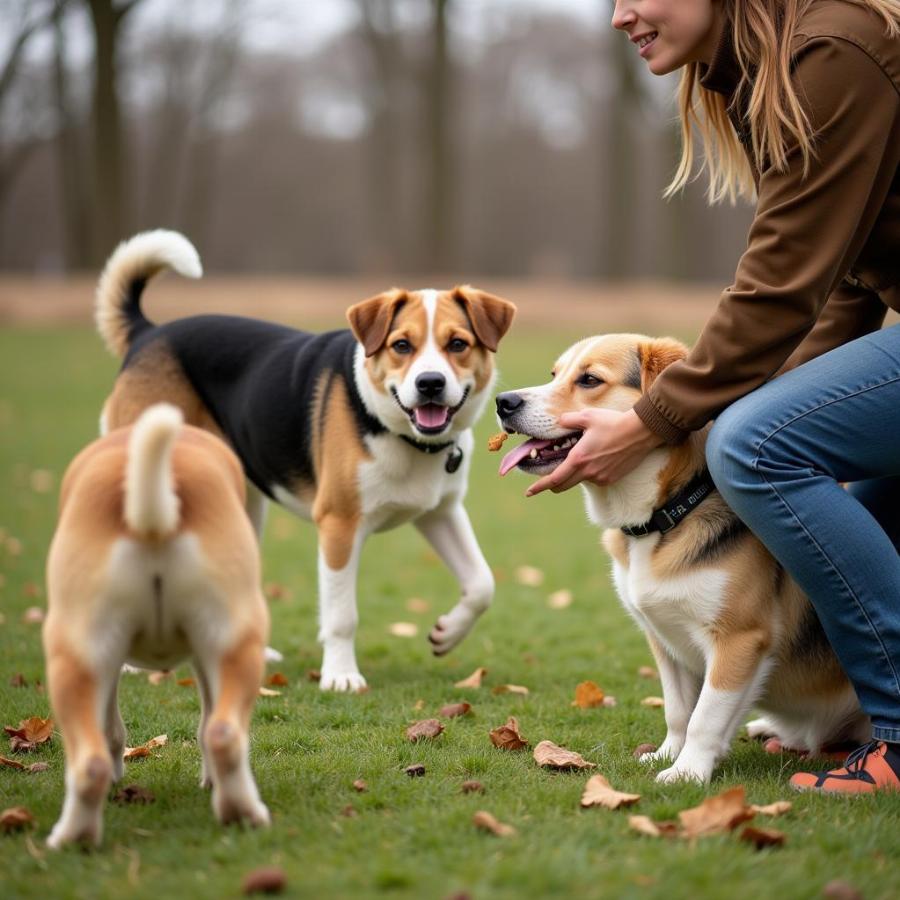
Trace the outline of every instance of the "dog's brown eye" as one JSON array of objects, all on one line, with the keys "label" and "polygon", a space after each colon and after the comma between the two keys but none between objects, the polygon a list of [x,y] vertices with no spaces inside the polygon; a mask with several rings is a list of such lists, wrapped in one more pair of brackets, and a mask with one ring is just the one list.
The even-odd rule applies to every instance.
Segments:
[{"label": "dog's brown eye", "polygon": [[468,349],[468,345],[467,342],[459,338],[454,338],[449,341],[447,348],[448,352],[453,353],[461,353]]},{"label": "dog's brown eye", "polygon": [[585,387],[595,387],[603,383],[603,380],[589,373],[584,373],[577,379],[576,384]]},{"label": "dog's brown eye", "polygon": [[412,353],[413,348],[410,342],[405,339],[399,339],[392,344],[391,347],[395,352],[402,355]]}]

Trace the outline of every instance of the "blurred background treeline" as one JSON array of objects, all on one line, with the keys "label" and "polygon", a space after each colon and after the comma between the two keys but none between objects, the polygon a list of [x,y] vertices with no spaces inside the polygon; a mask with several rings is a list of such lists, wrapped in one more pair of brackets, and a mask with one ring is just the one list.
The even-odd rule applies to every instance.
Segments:
[{"label": "blurred background treeline", "polygon": [[728,281],[745,240],[749,209],[706,209],[702,179],[673,202],[660,198],[679,154],[674,98],[678,77],[651,77],[633,46],[610,26],[612,0],[0,0],[0,269],[45,275],[96,269],[123,236],[159,225],[184,231],[200,249],[207,268],[227,273],[265,272],[339,274],[451,273],[457,280],[479,275],[597,279],[650,278]]}]

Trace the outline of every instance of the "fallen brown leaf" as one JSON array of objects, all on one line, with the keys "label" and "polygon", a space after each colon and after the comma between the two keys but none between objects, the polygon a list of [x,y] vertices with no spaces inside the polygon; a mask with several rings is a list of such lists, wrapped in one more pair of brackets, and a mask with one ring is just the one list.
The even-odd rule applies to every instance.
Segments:
[{"label": "fallen brown leaf", "polygon": [[598,774],[591,777],[587,782],[580,802],[582,807],[600,806],[613,810],[617,809],[622,806],[629,806],[640,800],[641,795],[622,792],[613,789],[607,779],[602,775]]},{"label": "fallen brown leaf", "polygon": [[688,838],[704,836],[734,829],[738,825],[752,818],[754,813],[746,804],[745,790],[743,786],[737,786],[705,800],[696,807],[680,812],[679,817],[683,830],[683,835]]},{"label": "fallen brown leaf", "polygon": [[28,598],[36,598],[42,596],[42,589],[37,583],[29,581],[23,584],[23,595]]},{"label": "fallen brown leaf", "polygon": [[284,870],[279,867],[268,866],[255,869],[247,874],[242,881],[242,892],[247,895],[255,893],[280,893],[288,883]]},{"label": "fallen brown leaf", "polygon": [[455,683],[455,686],[461,688],[480,688],[484,676],[488,673],[488,669],[483,667],[478,667],[471,675],[464,679]]},{"label": "fallen brown leaf", "polygon": [[640,704],[645,707],[660,708],[664,707],[664,702],[663,698],[655,696],[648,696],[640,701]]},{"label": "fallen brown leaf", "polygon": [[5,834],[15,830],[19,830],[34,823],[35,821],[34,816],[23,805],[4,809],[0,814],[0,828]]},{"label": "fallen brown leaf", "polygon": [[291,590],[284,585],[276,582],[269,582],[263,588],[265,596],[271,600],[290,600],[292,595]]},{"label": "fallen brown leaf", "polygon": [[528,695],[530,690],[526,687],[521,685],[507,684],[499,685],[492,689],[492,694],[497,695],[508,693],[511,693],[519,695]]},{"label": "fallen brown leaf", "polygon": [[319,682],[321,679],[321,672],[316,669],[311,669],[307,671],[307,680],[314,682]]},{"label": "fallen brown leaf", "polygon": [[442,733],[444,729],[443,724],[437,719],[432,718],[420,721],[415,723],[406,730],[406,736],[409,741],[413,742],[417,742],[424,739],[431,739],[436,737]]},{"label": "fallen brown leaf", "polygon": [[266,680],[266,684],[273,686],[286,686],[290,683],[288,679],[282,672],[274,672]]},{"label": "fallen brown leaf", "polygon": [[440,716],[446,718],[453,718],[463,716],[469,713],[472,708],[470,704],[466,702],[461,702],[459,703],[449,704],[442,707],[439,713]]},{"label": "fallen brown leaf", "polygon": [[39,624],[43,622],[45,617],[45,611],[42,607],[32,606],[25,610],[22,616],[21,620],[23,624]]},{"label": "fallen brown leaf", "polygon": [[485,787],[481,782],[474,780],[467,780],[462,783],[461,788],[462,793],[466,794],[473,793],[485,793]]},{"label": "fallen brown leaf", "polygon": [[537,745],[533,752],[533,757],[538,764],[543,767],[568,770],[573,769],[581,770],[595,768],[596,764],[587,761],[578,753],[561,747],[545,739]]},{"label": "fallen brown leaf", "polygon": [[863,893],[850,883],[844,880],[837,879],[829,882],[822,888],[822,896],[831,900],[864,900]]},{"label": "fallen brown leaf", "polygon": [[273,690],[264,686],[260,686],[258,690],[258,695],[265,697],[273,697],[282,696],[280,691]]},{"label": "fallen brown leaf", "polygon": [[352,787],[358,792],[362,793],[367,791],[367,783],[362,779],[357,779],[352,783]]},{"label": "fallen brown leaf", "polygon": [[629,828],[641,834],[653,837],[670,837],[675,835],[678,831],[678,827],[676,823],[667,821],[661,822],[655,822],[650,817],[643,815],[629,816]]},{"label": "fallen brown leaf", "polygon": [[25,769],[25,765],[15,760],[0,756],[0,765],[5,766],[12,768],[21,770]]},{"label": "fallen brown leaf", "polygon": [[617,701],[615,697],[610,695],[608,695],[603,698],[602,706],[606,708],[613,708],[617,706]]},{"label": "fallen brown leaf", "polygon": [[123,786],[114,795],[112,799],[116,802],[122,804],[147,804],[155,802],[155,795],[150,791],[138,785],[133,784]]},{"label": "fallen brown leaf", "polygon": [[566,589],[562,589],[550,594],[548,598],[548,606],[552,609],[563,609],[567,608],[572,604],[573,600],[572,592]]},{"label": "fallen brown leaf", "polygon": [[11,751],[18,753],[34,751],[40,744],[48,742],[51,738],[53,730],[53,722],[51,718],[32,717],[20,722],[18,727],[5,726],[4,730],[10,738]]},{"label": "fallen brown leaf", "polygon": [[406,604],[407,610],[416,613],[424,614],[430,610],[431,606],[429,602],[421,598],[413,597],[408,600]]},{"label": "fallen brown leaf", "polygon": [[786,813],[792,809],[792,802],[782,800],[771,804],[762,806],[758,805],[751,805],[750,808],[754,813],[774,817]]},{"label": "fallen brown leaf", "polygon": [[357,817],[359,813],[352,804],[348,804],[341,809],[341,815],[348,818],[352,818]]},{"label": "fallen brown leaf", "polygon": [[150,756],[152,750],[166,745],[168,739],[166,734],[162,734],[150,739],[142,745],[134,747],[126,747],[123,754],[123,759],[126,761],[143,758]]},{"label": "fallen brown leaf", "polygon": [[405,622],[397,622],[391,624],[388,629],[390,634],[394,636],[406,638],[412,638],[417,636],[419,631],[418,627],[415,623]]},{"label": "fallen brown leaf", "polygon": [[511,751],[519,750],[529,747],[528,743],[522,736],[519,731],[519,725],[516,718],[511,716],[505,724],[494,729],[489,733],[490,739],[493,744],[500,749]]},{"label": "fallen brown leaf", "polygon": [[421,777],[425,775],[426,771],[424,764],[418,763],[407,766],[403,771],[410,777]]},{"label": "fallen brown leaf", "polygon": [[195,685],[195,679],[192,677],[186,677],[179,679],[177,679],[176,684],[183,687],[190,687]]},{"label": "fallen brown leaf", "polygon": [[9,682],[10,686],[15,687],[27,687],[27,681],[21,673],[16,673],[11,677]]},{"label": "fallen brown leaf", "polygon": [[786,840],[786,836],[784,833],[774,829],[765,829],[752,826],[745,826],[741,832],[740,839],[753,844],[758,850],[770,847],[783,846]]},{"label": "fallen brown leaf", "polygon": [[481,809],[475,813],[473,817],[473,822],[477,828],[488,831],[498,836],[503,837],[512,836],[516,834],[516,830],[512,826],[500,822],[490,813]]},{"label": "fallen brown leaf", "polygon": [[151,750],[161,747],[166,745],[168,740],[167,734],[162,734],[152,738],[146,742],[144,746]]},{"label": "fallen brown leaf", "polygon": [[595,683],[589,680],[580,683],[576,686],[575,693],[575,698],[571,705],[584,709],[602,706],[605,695],[602,689]]},{"label": "fallen brown leaf", "polygon": [[635,748],[632,754],[635,759],[640,759],[644,754],[655,752],[657,749],[657,745],[650,743],[642,743]]},{"label": "fallen brown leaf", "polygon": [[536,587],[541,585],[544,580],[544,573],[539,569],[535,567],[527,565],[516,567],[515,574],[515,579],[520,585]]},{"label": "fallen brown leaf", "polygon": [[641,666],[638,670],[638,675],[643,678],[650,679],[655,679],[659,677],[657,670],[649,666]]},{"label": "fallen brown leaf", "polygon": [[50,766],[47,762],[39,761],[25,766],[25,770],[30,773],[40,773],[49,770]]}]

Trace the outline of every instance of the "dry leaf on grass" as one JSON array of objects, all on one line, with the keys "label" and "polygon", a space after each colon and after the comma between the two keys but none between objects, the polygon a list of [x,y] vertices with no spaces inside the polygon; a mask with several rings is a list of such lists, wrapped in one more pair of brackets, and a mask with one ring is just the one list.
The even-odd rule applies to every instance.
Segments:
[{"label": "dry leaf on grass", "polygon": [[122,804],[147,804],[155,802],[155,795],[150,791],[138,785],[132,784],[121,787],[112,797],[113,801]]},{"label": "dry leaf on grass", "polygon": [[287,884],[287,879],[283,869],[273,866],[268,866],[256,869],[248,873],[242,881],[242,892],[247,895],[255,893],[280,893]]},{"label": "dry leaf on grass", "polygon": [[644,835],[654,837],[671,837],[676,835],[678,831],[677,823],[668,821],[660,822],[653,821],[650,817],[643,815],[629,816],[629,828],[632,830]]},{"label": "dry leaf on grass", "polygon": [[488,673],[488,669],[484,667],[478,667],[471,675],[464,679],[455,683],[455,687],[464,688],[480,688],[484,677]]},{"label": "dry leaf on grass", "polygon": [[176,684],[183,687],[193,687],[196,683],[194,677],[185,677],[183,678],[177,679]]},{"label": "dry leaf on grass", "polygon": [[17,806],[3,810],[0,814],[0,828],[5,834],[15,830],[19,830],[36,822],[29,810],[22,806]]},{"label": "dry leaf on grass", "polygon": [[608,809],[615,810],[622,806],[631,806],[640,799],[641,795],[621,792],[612,788],[605,776],[597,774],[591,777],[587,782],[580,802],[582,807],[601,806]]},{"label": "dry leaf on grass", "polygon": [[493,744],[500,749],[512,751],[524,749],[529,746],[528,742],[522,737],[519,731],[519,725],[515,717],[511,716],[505,724],[494,729],[489,733],[490,739]]},{"label": "dry leaf on grass", "polygon": [[655,679],[659,677],[657,670],[649,666],[641,666],[638,670],[638,675],[643,678],[650,679]]},{"label": "dry leaf on grass", "polygon": [[586,769],[595,768],[596,764],[588,762],[578,753],[561,747],[550,741],[544,740],[537,745],[533,752],[533,757],[538,764],[543,767],[567,770],[572,769]]},{"label": "dry leaf on grass", "polygon": [[437,719],[433,718],[420,721],[415,723],[406,730],[406,736],[409,741],[413,742],[417,742],[421,740],[435,738],[443,732],[445,726]]},{"label": "dry leaf on grass", "polygon": [[274,697],[281,696],[281,692],[268,688],[264,686],[260,686],[258,690],[259,696],[266,697]]},{"label": "dry leaf on grass", "polygon": [[657,745],[650,743],[642,743],[635,748],[632,754],[635,759],[640,759],[644,754],[655,752],[657,749]]},{"label": "dry leaf on grass", "polygon": [[352,804],[348,804],[342,808],[341,813],[342,816],[348,818],[353,818],[358,817],[359,813]]},{"label": "dry leaf on grass", "polygon": [[864,900],[862,892],[850,883],[844,880],[837,879],[829,882],[822,888],[822,896],[831,900]]},{"label": "dry leaf on grass", "polygon": [[441,708],[439,715],[444,718],[453,718],[463,716],[469,713],[472,708],[470,704],[466,702],[460,702],[458,703],[448,704]]},{"label": "dry leaf on grass", "polygon": [[572,592],[566,589],[562,589],[550,594],[547,601],[550,608],[558,610],[567,608],[572,604],[573,600]]},{"label": "dry leaf on grass", "polygon": [[745,790],[743,786],[737,786],[705,800],[696,807],[680,812],[678,817],[683,829],[683,836],[688,838],[704,836],[732,830],[741,823],[754,817],[754,813],[746,803]]},{"label": "dry leaf on grass", "polygon": [[544,573],[539,569],[535,567],[527,565],[516,567],[515,574],[515,579],[520,585],[536,587],[541,585],[544,580]]},{"label": "dry leaf on grass", "polygon": [[316,669],[311,669],[307,671],[307,680],[314,682],[319,682],[321,679],[321,672]]},{"label": "dry leaf on grass", "polygon": [[783,832],[773,829],[758,828],[753,826],[746,826],[741,832],[740,839],[753,844],[758,850],[770,847],[783,846],[786,840],[786,836]]},{"label": "dry leaf on grass", "polygon": [[270,582],[265,585],[263,589],[265,596],[271,600],[290,600],[292,596],[291,590],[284,585],[276,582]]},{"label": "dry leaf on grass", "polygon": [[477,828],[487,831],[495,835],[502,837],[512,836],[516,834],[516,830],[511,826],[498,821],[492,814],[484,810],[480,810],[475,813],[473,817],[473,822]]},{"label": "dry leaf on grass", "polygon": [[150,672],[147,677],[148,682],[152,685],[157,686],[171,676],[171,671],[162,670]]},{"label": "dry leaf on grass", "polygon": [[394,636],[405,638],[412,638],[417,636],[419,631],[418,624],[407,622],[397,622],[390,625],[388,631]]},{"label": "dry leaf on grass", "polygon": [[23,674],[17,673],[10,677],[9,685],[13,687],[18,687],[22,688],[27,687],[27,682]]},{"label": "dry leaf on grass", "polygon": [[610,695],[608,695],[603,698],[602,706],[606,708],[612,708],[617,706],[617,701],[615,697]]},{"label": "dry leaf on grass", "polygon": [[45,617],[45,611],[42,607],[32,606],[25,610],[22,616],[21,620],[23,624],[39,624],[43,622]]},{"label": "dry leaf on grass", "polygon": [[40,761],[25,766],[25,770],[30,773],[40,773],[49,770],[50,766],[48,763]]},{"label": "dry leaf on grass", "polygon": [[155,736],[144,744],[136,747],[126,747],[122,758],[126,761],[147,757],[151,755],[151,750],[156,749],[165,745],[168,739],[166,734]]},{"label": "dry leaf on grass", "polygon": [[421,777],[425,775],[426,771],[424,764],[418,763],[407,766],[403,771],[410,777]]},{"label": "dry leaf on grass", "polygon": [[40,745],[49,741],[53,731],[53,722],[51,718],[32,717],[28,719],[20,721],[18,727],[5,726],[4,730],[10,738],[10,745],[11,751],[17,753],[30,752],[34,750]]},{"label": "dry leaf on grass", "polygon": [[42,596],[42,588],[34,582],[29,582],[23,583],[23,596],[30,598],[36,598]]},{"label": "dry leaf on grass", "polygon": [[766,805],[751,805],[750,808],[754,813],[774,817],[786,813],[792,809],[792,802],[783,800]]},{"label": "dry leaf on grass", "polygon": [[526,687],[521,685],[507,684],[499,685],[492,689],[492,694],[497,695],[508,693],[511,693],[519,695],[528,695],[530,690]]},{"label": "dry leaf on grass", "polygon": [[362,793],[367,791],[367,783],[362,779],[357,779],[352,783],[352,787],[358,792]]},{"label": "dry leaf on grass", "polygon": [[25,769],[25,765],[22,763],[15,760],[0,756],[0,765],[5,766],[16,769],[21,770]]},{"label": "dry leaf on grass", "polygon": [[407,610],[416,613],[424,614],[430,610],[430,603],[422,598],[414,597],[408,600],[406,604]]},{"label": "dry leaf on grass", "polygon": [[597,684],[592,681],[584,681],[577,685],[575,691],[575,698],[571,705],[584,709],[602,706],[605,695],[603,691]]},{"label": "dry leaf on grass", "polygon": [[413,711],[420,711],[425,708],[425,703],[424,699],[420,698],[416,702],[413,707]]},{"label": "dry leaf on grass", "polygon": [[485,793],[485,787],[481,782],[474,780],[467,780],[462,783],[461,788],[462,793],[466,794],[473,793]]},{"label": "dry leaf on grass", "polygon": [[664,702],[663,698],[655,696],[649,696],[639,701],[642,706],[654,708],[660,708],[664,707]]},{"label": "dry leaf on grass", "polygon": [[288,679],[282,672],[274,672],[266,680],[266,684],[270,686],[286,686],[290,683]]}]

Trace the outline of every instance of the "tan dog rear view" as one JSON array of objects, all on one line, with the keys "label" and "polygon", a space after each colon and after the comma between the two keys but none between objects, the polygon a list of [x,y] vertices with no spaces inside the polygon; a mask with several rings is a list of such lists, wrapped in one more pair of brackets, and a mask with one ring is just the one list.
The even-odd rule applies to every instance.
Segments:
[{"label": "tan dog rear view", "polygon": [[209,433],[183,424],[179,410],[163,404],[149,408],[132,428],[116,430],[85,448],[70,465],[62,484],[59,521],[48,558],[48,612],[43,633],[51,705],[62,733],[66,756],[66,794],[62,813],[47,841],[54,849],[72,841],[101,842],[103,801],[111,782],[122,778],[125,730],[117,702],[118,677],[124,663],[165,670],[189,657],[196,671],[202,710],[198,738],[202,759],[201,785],[212,787],[213,810],[222,823],[243,819],[254,825],[268,825],[270,813],[261,801],[249,765],[247,727],[262,677],[270,617],[260,589],[260,565],[255,535],[244,508],[244,477],[238,460],[225,444]]}]

